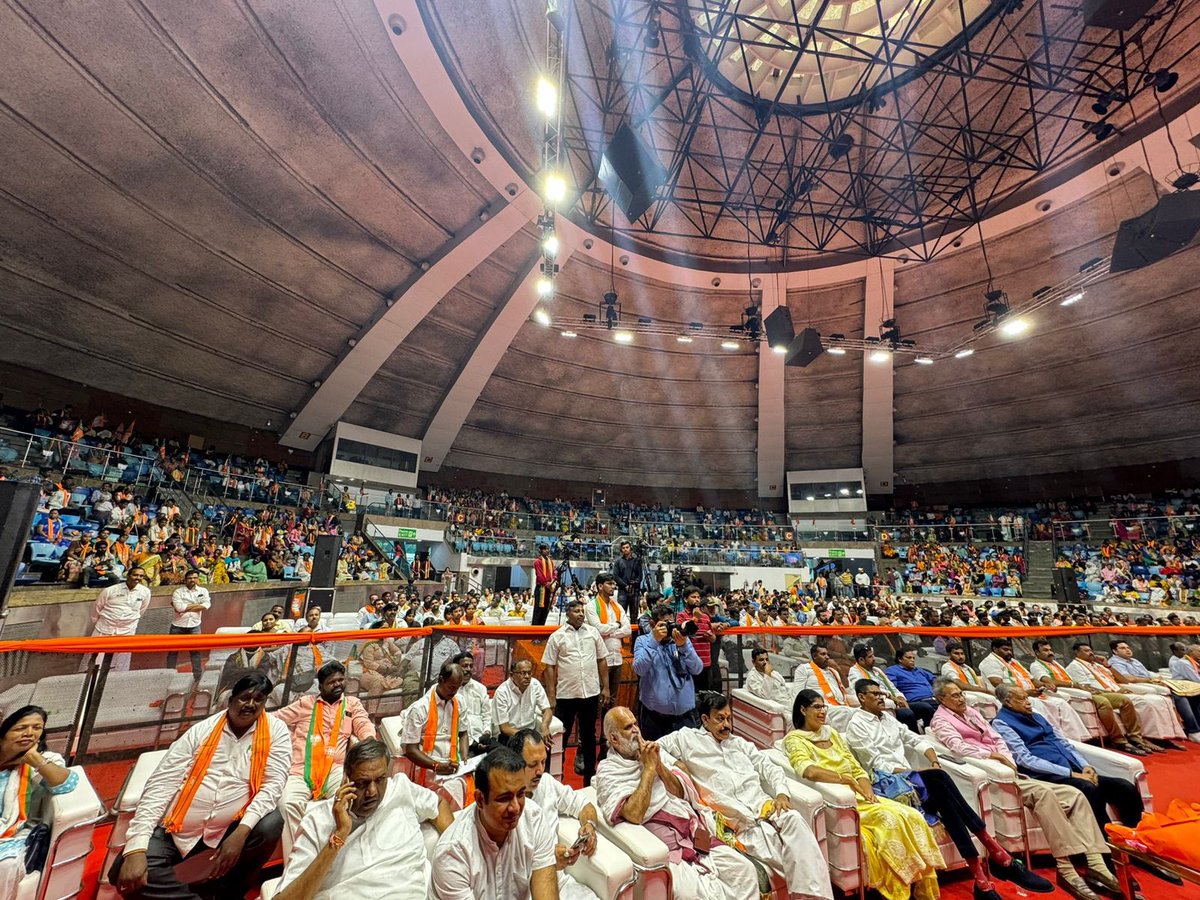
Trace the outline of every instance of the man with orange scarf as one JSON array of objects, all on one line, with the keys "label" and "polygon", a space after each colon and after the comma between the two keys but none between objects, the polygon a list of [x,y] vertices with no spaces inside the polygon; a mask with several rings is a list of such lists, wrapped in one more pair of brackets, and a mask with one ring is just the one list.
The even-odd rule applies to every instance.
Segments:
[{"label": "man with orange scarf", "polygon": [[405,755],[417,766],[412,780],[418,784],[425,785],[430,774],[443,778],[454,776],[468,755],[468,727],[466,715],[462,714],[457,696],[464,679],[461,667],[448,660],[440,666],[437,682],[429,692],[410,706],[404,713],[401,737]]},{"label": "man with orange scarf", "polygon": [[538,544],[539,555],[534,559],[535,589],[533,597],[534,603],[531,624],[537,626],[545,625],[550,608],[554,602],[557,591],[557,575],[555,565],[551,557],[549,545]]},{"label": "man with orange scarf", "polygon": [[274,849],[282,829],[282,818],[276,809],[284,788],[291,757],[290,737],[284,724],[264,711],[273,684],[263,675],[251,672],[234,685],[227,709],[198,723],[175,741],[148,780],[126,835],[126,846],[108,875],[123,895],[141,900],[197,900],[200,896],[175,868],[186,859],[190,883],[203,880],[206,896],[243,897]]},{"label": "man with orange scarf", "polygon": [[354,742],[377,737],[376,730],[360,699],[345,695],[345,666],[335,659],[323,664],[316,673],[319,695],[307,694],[274,713],[291,731],[291,766],[279,808],[284,817],[284,844],[286,856],[309,802],[333,797],[342,781],[342,770],[347,751]]}]

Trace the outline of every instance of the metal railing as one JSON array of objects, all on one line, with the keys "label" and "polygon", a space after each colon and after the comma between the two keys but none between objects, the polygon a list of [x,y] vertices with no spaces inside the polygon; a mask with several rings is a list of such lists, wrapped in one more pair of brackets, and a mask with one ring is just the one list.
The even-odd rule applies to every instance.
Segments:
[{"label": "metal railing", "polygon": [[61,477],[72,475],[135,485],[142,485],[161,481],[164,476],[156,458],[123,451],[105,449],[81,442],[74,442],[48,434],[29,433],[0,427],[0,466],[31,467]]}]

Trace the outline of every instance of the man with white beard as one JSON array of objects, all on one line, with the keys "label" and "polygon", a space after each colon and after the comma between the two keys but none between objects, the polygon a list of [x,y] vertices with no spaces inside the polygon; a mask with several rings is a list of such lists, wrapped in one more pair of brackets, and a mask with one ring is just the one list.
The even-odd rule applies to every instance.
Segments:
[{"label": "man with white beard", "polygon": [[716,840],[712,811],[699,804],[699,798],[685,786],[685,778],[664,759],[657,743],[643,740],[634,714],[627,707],[614,707],[605,717],[603,725],[610,752],[598,767],[593,782],[602,815],[611,823],[625,821],[645,827],[668,846],[673,896],[699,900],[759,900],[758,877],[752,863],[732,848]]},{"label": "man with white beard", "polygon": [[707,803],[720,813],[747,854],[784,877],[791,900],[832,899],[829,871],[812,830],[800,813],[792,808],[785,772],[754,745],[732,734],[732,708],[728,697],[716,692],[700,692],[696,707],[702,727],[681,729],[659,742],[671,765],[676,759],[702,790]]}]

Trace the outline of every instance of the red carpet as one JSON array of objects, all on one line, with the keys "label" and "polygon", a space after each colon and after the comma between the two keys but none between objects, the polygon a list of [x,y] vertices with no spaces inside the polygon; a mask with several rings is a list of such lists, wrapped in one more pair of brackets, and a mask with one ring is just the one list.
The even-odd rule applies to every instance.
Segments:
[{"label": "red carpet", "polygon": [[[1145,760],[1156,807],[1164,810],[1174,796],[1200,802],[1200,745],[1192,745],[1187,752],[1158,753]],[[117,762],[88,766],[89,776],[103,800],[111,805],[122,783],[131,762]],[[1200,887],[1187,885],[1178,888],[1137,869],[1137,876],[1147,900],[1200,900]],[[106,826],[95,831],[94,850],[80,900],[94,900],[103,862],[110,829]],[[972,882],[966,870],[944,874],[941,879],[943,900],[972,900]],[[1008,883],[997,882],[997,889],[1005,900],[1045,897],[1049,900],[1070,900],[1070,896],[1056,888],[1054,894],[1032,895]],[[582,779],[573,772],[574,750],[569,748],[564,761],[565,782],[573,787],[582,787]],[[1034,858],[1034,869],[1053,883],[1055,874],[1052,859],[1043,855]],[[274,877],[279,874],[277,869],[267,869],[266,878]]]}]

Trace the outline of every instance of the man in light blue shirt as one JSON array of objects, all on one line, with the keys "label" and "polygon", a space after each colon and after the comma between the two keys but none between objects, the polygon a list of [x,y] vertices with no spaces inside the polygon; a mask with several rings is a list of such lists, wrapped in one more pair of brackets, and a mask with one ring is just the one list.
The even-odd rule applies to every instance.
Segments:
[{"label": "man in light blue shirt", "polygon": [[[1170,686],[1160,677],[1152,673],[1138,660],[1134,657],[1132,648],[1126,640],[1118,639],[1110,642],[1111,655],[1108,663],[1121,683],[1144,684],[1153,684],[1169,690]],[[1200,696],[1181,696],[1172,691],[1170,695],[1182,722],[1184,731],[1192,742],[1200,742]]]},{"label": "man in light blue shirt", "polygon": [[1169,668],[1173,677],[1177,679],[1200,683],[1200,644],[1186,644],[1182,642],[1173,642],[1168,646],[1172,653],[1172,657],[1169,662]]},{"label": "man in light blue shirt", "polygon": [[674,622],[675,614],[670,606],[661,603],[652,610],[653,625],[650,631],[639,636],[634,645],[633,667],[640,680],[638,689],[639,697],[638,724],[644,739],[655,741],[676,730],[694,725],[695,694],[692,677],[703,669],[703,664],[681,626]]},{"label": "man in light blue shirt", "polygon": [[933,695],[932,687],[935,677],[933,673],[916,665],[917,651],[914,647],[902,647],[896,653],[894,665],[887,668],[885,673],[895,686],[907,699],[909,706],[927,728],[939,706]]}]

